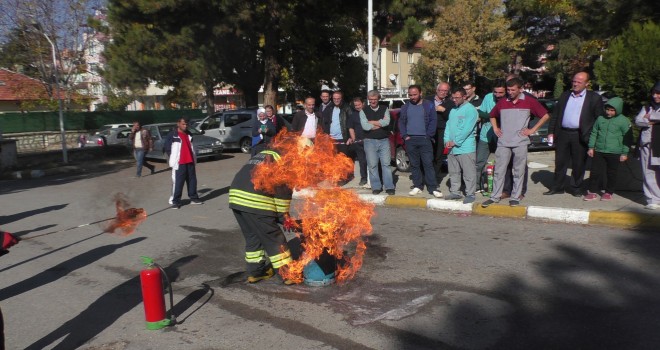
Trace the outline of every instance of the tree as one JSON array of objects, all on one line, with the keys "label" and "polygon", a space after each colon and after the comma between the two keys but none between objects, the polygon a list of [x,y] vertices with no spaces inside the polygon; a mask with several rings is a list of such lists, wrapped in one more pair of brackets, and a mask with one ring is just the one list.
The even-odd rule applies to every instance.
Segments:
[{"label": "tree", "polygon": [[[81,95],[77,88],[77,76],[86,68],[83,64],[86,43],[83,33],[87,30],[86,23],[95,8],[102,0],[5,0],[0,3],[0,41],[2,45],[0,52],[0,63],[42,81],[52,99],[56,98],[54,86],[54,76],[58,77],[60,87],[65,95],[65,107],[73,101],[79,103],[85,100],[86,96]],[[55,54],[55,66],[53,66],[52,49],[45,36],[53,43]]]},{"label": "tree", "polygon": [[231,84],[243,91],[247,105],[257,105],[257,91],[264,85],[266,104],[275,104],[278,88],[284,76],[289,80],[283,83],[302,93],[318,92],[319,80],[335,81],[345,90],[358,91],[364,80],[364,61],[353,54],[360,39],[363,8],[353,1],[326,2],[294,1],[282,2],[278,1],[200,0],[192,4],[188,2],[166,2],[151,0],[138,0],[130,2],[109,0],[109,32],[114,39],[107,51],[108,69],[105,75],[118,86],[145,86],[150,80],[182,90],[184,81],[201,85],[212,104],[213,87],[221,83]]},{"label": "tree", "polygon": [[[595,60],[599,57],[601,51],[607,48],[608,41],[620,33],[632,22],[642,23],[649,20],[657,22],[660,18],[660,3],[656,1],[640,0],[571,0],[505,0],[507,16],[512,20],[514,30],[528,41],[522,54],[523,66],[539,67],[539,55],[544,54],[547,58],[545,77],[548,82],[547,88],[551,88],[556,73],[565,73],[565,76],[570,76],[575,72],[581,70],[591,71]],[[553,50],[546,49],[552,44]]]},{"label": "tree", "polygon": [[595,63],[596,78],[602,89],[610,90],[623,98],[627,106],[635,108],[648,100],[649,92],[653,85],[660,77],[660,56],[658,56],[658,47],[660,47],[660,25],[652,22],[632,23],[623,33],[612,40],[608,48],[603,54],[602,60]]},{"label": "tree", "polygon": [[[510,21],[504,16],[501,1],[497,0],[457,0],[452,6],[446,7],[437,20],[435,25],[430,32],[431,39],[427,40],[423,51],[421,64],[434,72],[436,81],[445,80],[452,82],[460,82],[474,79],[478,76],[483,76],[492,79],[503,75],[506,70],[507,57],[521,49],[524,40],[518,38],[510,28]],[[494,67],[490,62],[501,62]],[[422,77],[416,76],[416,80]]]}]

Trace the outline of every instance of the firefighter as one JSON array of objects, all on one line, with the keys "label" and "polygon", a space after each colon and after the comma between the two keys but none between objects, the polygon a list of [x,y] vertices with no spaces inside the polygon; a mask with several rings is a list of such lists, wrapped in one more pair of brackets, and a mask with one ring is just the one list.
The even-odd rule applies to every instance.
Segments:
[{"label": "firefighter", "polygon": [[287,218],[293,191],[287,186],[278,186],[273,194],[254,189],[251,175],[254,168],[265,162],[278,162],[282,156],[274,149],[267,149],[253,156],[239,171],[234,178],[229,191],[229,206],[232,210],[240,227],[245,239],[245,259],[247,263],[248,283],[255,283],[273,276],[276,270],[286,265],[292,261],[291,253],[288,248],[286,239],[278,224],[284,225]]},{"label": "firefighter", "polygon": [[[0,240],[2,243],[0,250],[0,256],[9,253],[8,248],[18,243],[20,239],[15,237],[9,233],[0,231]],[[4,325],[2,311],[0,307],[0,349],[5,349],[4,336]]]}]

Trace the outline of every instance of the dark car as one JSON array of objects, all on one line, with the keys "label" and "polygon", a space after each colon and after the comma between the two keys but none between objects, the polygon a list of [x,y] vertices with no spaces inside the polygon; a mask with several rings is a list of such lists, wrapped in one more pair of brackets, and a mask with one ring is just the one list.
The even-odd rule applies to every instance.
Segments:
[{"label": "dark car", "polygon": [[[215,138],[203,135],[203,133],[192,127],[188,127],[188,131],[193,135],[192,141],[195,152],[198,159],[203,158],[220,156],[222,154],[224,147],[220,140]],[[164,153],[163,148],[165,139],[168,134],[177,127],[176,123],[162,123],[158,124],[153,124],[142,126],[149,131],[153,140],[153,151],[147,153],[146,158],[159,159],[167,160],[167,155]]]},{"label": "dark car", "polygon": [[[554,149],[554,145],[550,146],[548,143],[548,133],[549,121],[548,121],[540,127],[537,132],[529,136],[530,140],[530,144],[528,146],[528,151],[533,151],[550,150]],[[553,111],[556,104],[558,100],[552,99],[539,99],[539,101],[545,106],[547,110],[549,115],[552,116]],[[541,119],[535,118],[530,121],[529,127],[532,128]]]}]

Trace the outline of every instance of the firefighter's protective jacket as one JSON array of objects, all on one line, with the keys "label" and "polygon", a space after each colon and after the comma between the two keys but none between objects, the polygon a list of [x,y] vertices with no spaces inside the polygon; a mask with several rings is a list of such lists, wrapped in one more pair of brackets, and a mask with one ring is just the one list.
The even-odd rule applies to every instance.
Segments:
[{"label": "firefighter's protective jacket", "polygon": [[229,207],[241,211],[257,214],[278,217],[283,223],[285,213],[288,213],[292,196],[292,190],[285,186],[280,186],[276,187],[275,193],[268,193],[255,189],[251,176],[253,169],[259,164],[270,161],[279,161],[280,156],[277,152],[270,150],[266,150],[257,154],[250,159],[247,164],[242,167],[236,175],[231,185],[229,192]]}]

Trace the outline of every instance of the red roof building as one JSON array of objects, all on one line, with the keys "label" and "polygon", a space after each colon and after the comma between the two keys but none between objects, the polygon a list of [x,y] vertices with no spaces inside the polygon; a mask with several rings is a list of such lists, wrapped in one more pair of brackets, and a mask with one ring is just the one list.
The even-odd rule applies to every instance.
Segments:
[{"label": "red roof building", "polygon": [[[42,81],[0,67],[0,112],[23,112],[27,110],[35,111],[52,110],[52,108],[45,105],[42,101],[50,100],[51,96],[48,92],[48,84]],[[62,98],[65,98],[64,93],[61,93]]]}]

